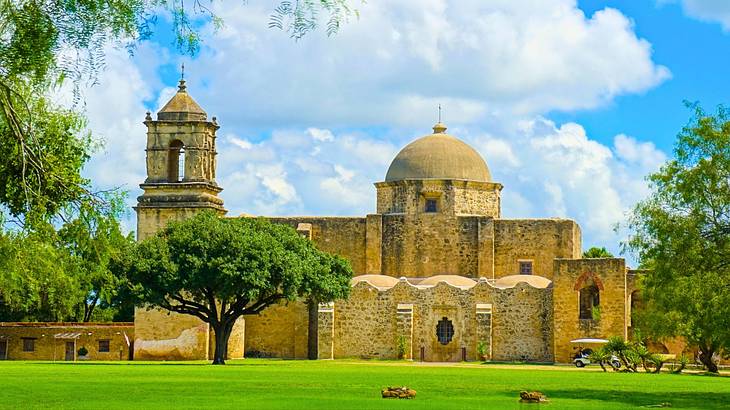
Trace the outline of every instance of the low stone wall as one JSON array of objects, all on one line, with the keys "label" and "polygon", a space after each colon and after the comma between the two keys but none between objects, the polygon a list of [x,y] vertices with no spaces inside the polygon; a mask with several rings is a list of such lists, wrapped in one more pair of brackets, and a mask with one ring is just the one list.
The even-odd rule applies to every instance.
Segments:
[{"label": "low stone wall", "polygon": [[[73,343],[71,360],[103,360],[114,361],[131,359],[131,343],[134,339],[134,323],[121,322],[117,323],[73,323],[39,322],[35,323],[23,322],[0,322],[0,359],[15,360],[55,360],[62,361],[67,359],[66,354],[67,343]],[[85,357],[79,357],[77,351],[83,347],[89,352]],[[3,344],[5,344],[5,354],[3,354]]]}]

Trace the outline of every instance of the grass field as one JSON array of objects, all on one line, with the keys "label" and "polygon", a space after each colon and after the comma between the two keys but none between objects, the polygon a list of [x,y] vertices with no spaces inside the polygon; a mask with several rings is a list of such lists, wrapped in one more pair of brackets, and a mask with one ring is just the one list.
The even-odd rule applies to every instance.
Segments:
[{"label": "grass field", "polygon": [[[605,373],[564,367],[519,365],[508,366],[461,364],[450,366],[425,365],[416,363],[342,361],[289,361],[249,359],[231,362],[225,366],[215,366],[199,363],[96,363],[0,362],[0,408],[88,408],[98,409],[121,408],[198,408],[206,407],[256,409],[281,408],[293,409],[316,408],[349,409],[422,409],[474,408],[511,409],[545,407],[518,403],[518,393],[522,390],[540,390],[548,396],[551,409],[623,408],[655,406],[667,402],[674,408],[730,408],[730,378],[695,375]],[[389,385],[406,385],[418,391],[416,400],[380,399],[380,389]]]}]

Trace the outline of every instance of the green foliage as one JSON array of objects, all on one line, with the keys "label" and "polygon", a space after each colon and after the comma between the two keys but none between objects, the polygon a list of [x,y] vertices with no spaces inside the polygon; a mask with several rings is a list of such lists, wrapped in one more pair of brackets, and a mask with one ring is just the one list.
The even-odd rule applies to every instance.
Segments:
[{"label": "green foliage", "polygon": [[301,298],[318,298],[321,303],[348,295],[352,270],[344,259],[323,254],[314,247],[311,241],[299,236],[293,228],[256,218],[220,218],[215,212],[204,212],[184,221],[171,223],[155,236],[140,243],[130,255],[123,267],[127,271],[141,302],[179,313],[191,315],[211,324],[216,334],[215,363],[223,363],[226,355],[227,341],[234,323],[242,315],[256,314],[274,303]]},{"label": "green foliage", "polygon": [[672,367],[671,372],[675,374],[680,374],[686,367],[690,362],[690,358],[683,354],[677,358],[678,362],[675,366]]},{"label": "green foliage", "polygon": [[38,232],[26,231],[0,231],[0,321],[61,321],[73,317],[77,303],[83,298],[76,281],[67,271],[67,260],[48,236]]},{"label": "green foliage", "polygon": [[87,348],[83,346],[80,348],[79,348],[77,352],[78,356],[86,356],[89,352]]},{"label": "green foliage", "polygon": [[[106,195],[105,202],[111,206],[100,207],[93,203],[83,202],[75,213],[75,218],[64,224],[59,231],[57,242],[59,247],[64,250],[69,262],[70,272],[77,280],[80,290],[86,295],[80,303],[79,320],[85,322],[91,321],[97,311],[96,307],[100,305],[108,311],[118,309],[124,305],[133,306],[133,302],[128,291],[128,282],[124,273],[113,269],[113,263],[131,250],[135,241],[131,233],[126,236],[122,234],[118,219],[124,212],[124,196],[116,193]],[[115,318],[108,315],[99,319],[103,321]]]},{"label": "green foliage", "polygon": [[407,340],[405,336],[401,335],[400,334],[397,338],[397,350],[397,355],[398,359],[404,359],[406,354],[407,344]]},{"label": "green foliage", "polygon": [[326,32],[328,36],[336,34],[339,30],[343,22],[347,21],[352,14],[359,18],[359,11],[350,7],[347,0],[302,0],[292,1],[287,0],[281,1],[270,18],[269,27],[287,31],[292,38],[299,39],[309,32],[317,29],[319,25],[320,15],[323,12],[329,15],[326,22]]},{"label": "green foliage", "polygon": [[597,322],[600,321],[601,317],[601,310],[600,306],[594,305],[591,310],[591,312],[592,320]]},{"label": "green foliage", "polygon": [[608,371],[604,365],[610,362],[612,358],[612,354],[609,350],[604,347],[602,347],[592,351],[588,358],[591,362],[599,364],[604,372]]},{"label": "green foliage", "polygon": [[118,316],[119,311],[128,311],[134,302],[128,295],[126,279],[110,269],[114,259],[119,258],[133,245],[132,236],[123,236],[116,218],[123,206],[122,197],[106,199],[111,207],[85,202],[75,211],[68,210],[64,215],[67,221],[57,232],[53,225],[41,220],[35,221],[31,229],[10,230],[0,231],[0,321],[16,321],[20,320],[39,321],[107,321],[113,319],[131,320],[131,316]]},{"label": "green foliage", "polygon": [[717,372],[717,367],[712,358],[717,351],[730,349],[730,228],[730,113],[722,106],[713,114],[706,113],[697,106],[693,106],[694,116],[678,136],[674,152],[675,158],[669,161],[656,173],[649,177],[652,189],[651,197],[636,205],[628,226],[635,232],[626,245],[650,270],[642,277],[641,286],[645,301],[644,312],[638,316],[640,326],[647,335],[658,338],[672,336],[683,336],[689,344],[699,348],[701,360],[710,371]]},{"label": "green foliage", "polygon": [[585,260],[585,258],[612,258],[615,256],[609,252],[605,247],[597,248],[599,247],[592,247],[587,250],[583,252],[582,256]]},{"label": "green foliage", "polygon": [[479,354],[480,358],[484,358],[488,356],[489,352],[489,344],[487,341],[481,340],[477,343],[477,353]]},{"label": "green foliage", "polygon": [[25,215],[25,220],[33,220],[55,214],[67,203],[79,200],[87,191],[88,181],[79,174],[88,159],[92,144],[89,135],[82,132],[85,126],[83,118],[74,112],[57,107],[39,94],[43,91],[22,80],[3,80],[0,74],[0,156],[4,159],[0,164],[0,204],[5,205],[13,216]]}]

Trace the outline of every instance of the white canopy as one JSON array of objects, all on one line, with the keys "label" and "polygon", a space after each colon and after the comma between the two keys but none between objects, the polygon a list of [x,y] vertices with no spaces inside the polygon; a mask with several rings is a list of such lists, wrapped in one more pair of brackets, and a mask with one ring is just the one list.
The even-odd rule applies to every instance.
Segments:
[{"label": "white canopy", "polygon": [[608,343],[608,340],[604,339],[592,338],[579,338],[581,339],[577,339],[571,340],[571,343],[582,343],[589,344],[587,343],[599,344],[603,344]]}]

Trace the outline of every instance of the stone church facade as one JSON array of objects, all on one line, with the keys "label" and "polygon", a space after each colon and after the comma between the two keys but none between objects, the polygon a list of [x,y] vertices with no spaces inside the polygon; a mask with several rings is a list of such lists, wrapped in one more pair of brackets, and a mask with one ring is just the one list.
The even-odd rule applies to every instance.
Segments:
[{"label": "stone church facade", "polygon": [[[319,358],[405,358],[427,361],[479,360],[478,347],[483,345],[488,359],[503,361],[569,362],[574,349],[569,341],[579,338],[628,337],[632,294],[636,289],[635,275],[621,258],[582,259],[581,228],[570,219],[505,219],[501,217],[501,184],[493,181],[487,163],[472,147],[446,132],[446,126],[438,122],[431,133],[405,146],[392,162],[383,181],[375,183],[377,193],[375,213],[360,217],[268,217],[272,222],[290,225],[322,250],[348,258],[355,273],[350,298],[319,306]],[[147,178],[141,185],[145,193],[137,199],[138,239],[143,241],[171,221],[181,219],[207,208],[225,214],[215,177],[216,159],[215,137],[219,125],[191,98],[182,80],[179,90],[154,119],[147,114]],[[237,325],[228,351],[232,358],[250,355],[295,358],[307,358],[308,311],[303,303],[293,302],[270,307],[259,315],[244,318]],[[206,359],[211,356],[213,334],[206,324],[192,317],[138,308],[135,314],[135,360]]]}]

